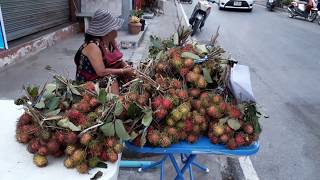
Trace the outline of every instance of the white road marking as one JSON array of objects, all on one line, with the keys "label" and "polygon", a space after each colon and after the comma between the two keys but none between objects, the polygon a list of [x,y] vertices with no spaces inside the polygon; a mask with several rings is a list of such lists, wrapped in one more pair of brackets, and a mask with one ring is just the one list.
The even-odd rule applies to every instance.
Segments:
[{"label": "white road marking", "polygon": [[239,157],[238,159],[243,172],[244,176],[246,180],[259,180],[259,178],[255,170],[251,161],[250,157]]},{"label": "white road marking", "polygon": [[186,22],[186,24],[189,24],[189,21],[186,14],[184,9],[181,3],[179,1],[178,3],[181,9],[184,19]]},{"label": "white road marking", "polygon": [[[245,178],[245,180],[259,180],[259,178],[254,168],[251,160],[250,157],[239,157],[238,159],[244,176]],[[178,2],[182,12],[184,18],[187,24],[189,24],[189,22],[187,16],[183,7],[181,3],[179,2]],[[195,39],[197,38],[193,37],[194,40],[197,40]]]}]

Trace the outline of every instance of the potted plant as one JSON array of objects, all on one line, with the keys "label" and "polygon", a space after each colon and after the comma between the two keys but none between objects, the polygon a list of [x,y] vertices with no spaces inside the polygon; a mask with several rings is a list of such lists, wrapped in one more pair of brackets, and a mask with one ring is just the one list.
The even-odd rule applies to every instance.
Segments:
[{"label": "potted plant", "polygon": [[144,31],[145,25],[145,21],[142,17],[144,13],[143,10],[139,9],[138,10],[134,10],[131,12],[131,16],[135,16],[139,18],[140,18],[140,23],[142,24],[141,29],[141,31]]},{"label": "potted plant", "polygon": [[142,24],[140,22],[140,18],[139,18],[136,16],[131,16],[129,22],[128,27],[130,35],[131,34],[138,34],[141,30]]}]

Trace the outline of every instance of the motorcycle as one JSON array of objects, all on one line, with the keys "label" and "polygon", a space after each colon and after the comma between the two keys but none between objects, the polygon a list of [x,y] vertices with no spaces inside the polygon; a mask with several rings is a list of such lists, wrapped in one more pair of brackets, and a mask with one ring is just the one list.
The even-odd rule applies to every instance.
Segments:
[{"label": "motorcycle", "polygon": [[185,2],[191,4],[193,3],[193,0],[180,0],[180,2]]},{"label": "motorcycle", "polygon": [[310,22],[312,22],[317,18],[318,14],[318,9],[316,8],[314,0],[312,0],[312,2],[313,6],[309,12],[307,12],[306,8],[308,3],[300,1],[296,2],[292,2],[290,6],[288,8],[289,17],[292,18],[296,17],[294,16],[299,16],[304,18]]},{"label": "motorcycle", "polygon": [[276,1],[274,0],[267,0],[266,5],[266,6],[269,11],[273,11],[274,8],[276,4]]},{"label": "motorcycle", "polygon": [[201,32],[201,30],[205,23],[205,21],[209,15],[211,11],[211,6],[209,2],[213,3],[216,1],[212,0],[199,0],[193,11],[193,12],[189,20],[189,24],[192,26],[192,31],[191,36],[195,35],[199,28]]}]

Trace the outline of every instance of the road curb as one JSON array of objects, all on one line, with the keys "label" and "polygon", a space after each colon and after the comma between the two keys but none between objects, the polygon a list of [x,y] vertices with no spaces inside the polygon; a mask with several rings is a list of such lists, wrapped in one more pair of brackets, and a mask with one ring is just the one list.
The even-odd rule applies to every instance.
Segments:
[{"label": "road curb", "polygon": [[9,48],[9,49],[4,51],[0,51],[0,70],[1,70],[10,65],[16,64],[14,63],[36,54],[45,49],[52,46],[58,42],[67,38],[79,32],[79,23],[75,23],[59,29],[55,31],[41,36],[24,43],[18,45],[14,47]]}]

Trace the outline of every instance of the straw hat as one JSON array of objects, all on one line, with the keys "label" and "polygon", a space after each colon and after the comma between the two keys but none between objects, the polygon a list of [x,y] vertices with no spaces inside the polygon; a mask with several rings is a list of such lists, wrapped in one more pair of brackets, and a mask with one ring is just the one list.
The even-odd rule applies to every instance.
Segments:
[{"label": "straw hat", "polygon": [[104,36],[110,32],[114,30],[116,30],[120,29],[124,21],[123,19],[115,17],[107,10],[100,9],[96,11],[89,25],[89,27],[86,33],[87,33],[94,36]]}]

